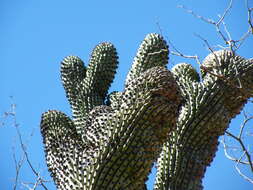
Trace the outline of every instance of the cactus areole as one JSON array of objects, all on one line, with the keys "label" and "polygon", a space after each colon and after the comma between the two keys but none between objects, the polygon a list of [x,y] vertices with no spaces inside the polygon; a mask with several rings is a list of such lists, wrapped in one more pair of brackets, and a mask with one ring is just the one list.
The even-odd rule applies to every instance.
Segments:
[{"label": "cactus areole", "polygon": [[200,75],[190,64],[181,63],[173,67],[171,71],[167,69],[169,50],[167,44],[161,35],[151,33],[147,35],[138,50],[126,79],[123,91],[108,94],[108,90],[114,78],[118,64],[118,57],[115,47],[110,43],[101,43],[94,48],[88,66],[85,66],[82,60],[75,56],[68,56],[61,62],[61,79],[72,110],[72,119],[60,111],[52,110],[43,113],[41,121],[41,127],[48,168],[58,189],[63,190],[101,190],[105,189],[120,190],[141,190],[148,189],[145,184],[154,162],[158,162],[154,190],[203,190],[202,182],[206,169],[212,161],[217,150],[219,136],[223,135],[230,122],[241,110],[247,101],[253,94],[253,64],[252,59],[245,59],[227,50],[223,50],[210,53],[203,62]]}]

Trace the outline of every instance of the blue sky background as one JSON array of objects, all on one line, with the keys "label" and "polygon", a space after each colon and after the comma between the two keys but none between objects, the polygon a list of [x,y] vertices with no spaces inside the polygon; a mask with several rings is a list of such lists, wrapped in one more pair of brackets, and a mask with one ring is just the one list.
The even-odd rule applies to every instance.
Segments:
[{"label": "blue sky background", "polygon": [[[116,77],[110,91],[123,89],[123,82],[131,65],[134,56],[139,45],[147,33],[155,32],[164,34],[166,41],[170,40],[178,49],[186,54],[193,55],[198,54],[201,60],[207,55],[208,51],[203,42],[193,34],[197,33],[207,39],[211,45],[225,45],[217,35],[214,27],[203,22],[186,13],[184,10],[177,8],[177,5],[184,5],[201,15],[209,18],[218,19],[217,15],[222,13],[228,4],[228,0],[214,0],[210,1],[196,0],[173,0],[169,1],[161,0],[137,0],[120,1],[114,0],[101,1],[95,0],[91,1],[77,0],[72,1],[62,0],[21,0],[0,0],[0,63],[1,67],[0,72],[0,114],[8,111],[12,100],[8,97],[13,96],[13,100],[17,105],[17,118],[24,140],[30,139],[27,150],[34,167],[47,179],[51,180],[44,159],[43,146],[39,128],[41,114],[49,109],[57,109],[72,115],[60,79],[60,62],[66,55],[78,55],[87,64],[91,50],[99,43],[103,41],[110,41],[117,47],[120,63]],[[222,190],[226,189],[235,190],[251,190],[253,185],[238,176],[234,168],[234,164],[225,158],[221,147],[213,164],[208,169],[203,183],[206,190]],[[0,189],[7,190],[12,188],[15,175],[14,161],[12,155],[12,147],[16,147],[16,154],[20,156],[20,150],[17,144],[17,136],[14,128],[6,119],[6,125],[0,128],[0,155],[1,159],[0,168]],[[235,0],[231,11],[225,21],[234,39],[238,39],[248,28],[246,7],[243,0]],[[251,36],[240,49],[238,53],[247,58],[253,57],[252,53],[253,45],[253,40]],[[24,182],[34,181],[35,177],[26,163],[21,170],[20,180]],[[169,68],[179,62],[190,62],[198,69],[198,65],[193,61],[174,56],[170,56]],[[238,130],[238,125],[241,121],[241,117],[237,117],[232,124],[232,131]],[[154,177],[152,174],[148,183],[151,190]],[[55,186],[51,182],[47,188],[54,190]],[[253,113],[252,106],[247,106],[247,110]],[[21,184],[17,189],[25,189]],[[29,136],[33,131],[33,137]]]}]

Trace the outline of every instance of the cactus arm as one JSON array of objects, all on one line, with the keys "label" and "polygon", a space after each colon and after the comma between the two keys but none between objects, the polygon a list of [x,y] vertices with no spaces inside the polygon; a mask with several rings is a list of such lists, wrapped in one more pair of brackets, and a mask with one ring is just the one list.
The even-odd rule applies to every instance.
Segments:
[{"label": "cactus arm", "polygon": [[[253,87],[253,66],[251,62],[233,54],[232,52],[223,50],[209,55],[203,62],[202,66],[203,82],[194,82],[190,85],[191,74],[185,75],[186,66],[178,65],[172,70],[175,76],[185,101],[181,109],[177,123],[177,130],[173,131],[164,145],[161,153],[158,159],[158,170],[154,189],[165,190],[187,189],[196,190],[203,189],[202,182],[207,166],[209,166],[213,159],[217,150],[219,136],[223,134],[227,128],[232,118],[238,114],[246,102],[249,97],[252,97]],[[191,73],[196,73],[193,69]]]},{"label": "cactus arm", "polygon": [[[115,73],[118,66],[118,58],[116,50],[114,46],[110,43],[105,42],[96,46],[93,51],[87,68],[86,77],[84,81],[84,88],[85,88],[99,95],[101,98],[102,104],[107,95],[107,92],[114,78]],[[88,111],[89,111],[94,107],[98,105],[102,105],[98,102],[93,104]]]},{"label": "cactus arm", "polygon": [[[43,137],[43,141],[45,146],[46,159],[49,171],[50,171],[53,178],[56,184],[59,189],[70,189],[74,186],[77,173],[75,172],[77,169],[76,159],[72,157],[76,155],[78,149],[83,148],[79,145],[83,142],[77,134],[73,121],[69,118],[63,113],[58,111],[53,110],[47,112],[42,115],[41,126],[41,132]],[[79,154],[80,158],[82,158],[83,154]],[[87,161],[83,156],[83,162]]]},{"label": "cactus arm", "polygon": [[61,64],[61,76],[64,88],[72,109],[73,117],[77,128],[77,132],[80,133],[83,129],[87,115],[95,106],[103,105],[108,90],[110,86],[116,72],[118,61],[117,53],[115,47],[109,43],[105,42],[98,45],[94,48],[90,58],[90,62],[87,68],[84,65],[81,59],[75,56],[69,56],[64,59]]},{"label": "cactus arm", "polygon": [[156,34],[149,34],[141,45],[125,82],[125,88],[123,92],[116,92],[107,96],[107,92],[113,79],[118,64],[116,50],[111,43],[102,43],[94,48],[87,69],[79,57],[69,56],[63,60],[61,68],[61,75],[64,87],[73,112],[73,120],[58,111],[48,111],[42,115],[41,128],[46,155],[47,163],[57,187],[61,190],[80,189],[146,189],[145,181],[154,161],[158,158],[157,165],[158,169],[154,189],[166,189],[173,190],[184,189],[199,190],[203,189],[202,180],[208,165],[212,162],[217,149],[219,136],[225,132],[232,118],[236,116],[253,93],[253,66],[252,59],[248,60],[236,55],[232,52],[224,50],[212,53],[206,58],[201,67],[203,82],[194,68],[185,63],[177,65],[172,69],[172,73],[165,68],[168,61],[168,47],[162,37]]},{"label": "cactus arm", "polygon": [[[179,89],[172,74],[164,67],[167,62],[167,54],[161,53],[155,53],[168,46],[164,45],[155,48],[155,52],[149,55],[149,60],[141,59],[135,63],[140,70],[129,80],[123,92],[119,92],[114,98],[109,96],[109,101],[108,106],[104,105],[104,101],[109,84],[113,77],[116,60],[116,51],[106,51],[109,56],[105,56],[104,52],[97,47],[93,52],[90,64],[87,68],[81,67],[81,61],[67,62],[73,69],[67,70],[62,69],[63,83],[67,94],[74,93],[68,97],[73,97],[70,103],[72,106],[74,119],[73,121],[63,114],[56,111],[50,111],[42,115],[41,128],[49,167],[57,186],[60,190],[79,189],[146,189],[145,182],[153,164],[158,155],[169,131],[173,129],[175,125],[178,108],[181,103],[181,97],[179,94]],[[148,50],[152,49],[155,43],[148,43],[155,41],[158,35],[147,35],[145,48],[138,50],[147,55]],[[70,77],[72,70],[77,73],[78,76]],[[60,131],[66,131],[62,136],[57,133],[58,129]],[[84,74],[81,73],[79,78],[78,70],[83,70]],[[59,148],[50,148],[55,144]],[[158,65],[161,67],[153,67]],[[56,167],[60,165],[64,167]]]},{"label": "cactus arm", "polygon": [[[106,133],[110,134],[109,139],[105,139],[102,142],[98,141],[96,147],[104,147],[100,145],[105,143],[109,150],[101,150],[101,156],[97,156],[100,161],[101,162],[95,161],[95,163],[101,163],[100,167],[97,166],[98,170],[99,175],[95,179],[94,187],[97,189],[105,189],[106,187],[109,189],[141,189],[152,166],[153,161],[155,160],[163,142],[166,138],[166,134],[174,127],[175,120],[177,113],[177,108],[180,102],[177,95],[174,93],[178,93],[177,86],[175,86],[174,80],[169,71],[161,68],[153,68],[144,73],[133,82],[136,85],[130,85],[123,93],[122,98],[125,103],[120,106],[119,110],[112,113],[112,115],[107,122],[111,124],[109,129],[105,129],[100,132],[104,134]],[[114,184],[111,182],[117,179]],[[109,117],[103,117],[104,119]],[[106,154],[103,152],[109,152]]]},{"label": "cactus arm", "polygon": [[[71,107],[74,120],[78,123],[79,123],[79,126],[83,125],[83,123],[86,117],[87,113],[87,108],[83,107],[89,103],[81,101],[80,98],[80,93],[82,94],[86,93],[86,91],[82,92],[81,93],[79,89],[78,91],[78,87],[86,77],[86,67],[85,67],[83,62],[79,57],[75,56],[67,56],[61,63],[61,78],[66,94],[67,97]],[[78,126],[78,131],[79,131],[83,128],[79,127]],[[87,97],[89,96],[87,93]]]},{"label": "cactus arm", "polygon": [[61,66],[61,78],[66,94],[67,97],[72,109],[76,109],[75,106],[77,97],[76,97],[78,93],[77,91],[77,87],[80,82],[85,79],[86,73],[86,67],[85,67],[83,62],[79,57],[75,56],[68,56],[62,61]]},{"label": "cactus arm", "polygon": [[[92,134],[97,134],[96,138],[86,137],[89,141],[84,143],[77,133],[73,122],[63,114],[55,111],[51,111],[44,114],[42,118],[41,127],[47,154],[47,160],[51,171],[59,189],[78,188],[80,187],[90,189],[138,189],[142,188],[153,162],[157,155],[162,144],[166,138],[166,134],[174,128],[177,112],[177,108],[181,102],[178,98],[178,88],[171,73],[167,70],[159,67],[155,67],[144,73],[133,82],[136,85],[130,85],[125,91],[122,96],[126,103],[121,105],[119,109],[112,112],[110,108],[96,107],[90,114],[87,121],[91,118],[87,125],[91,124],[91,126],[86,126],[87,132],[94,131]],[[51,147],[52,144],[57,144],[56,148]],[[66,187],[66,182],[70,187]],[[128,94],[132,94],[131,98]]]},{"label": "cactus arm", "polygon": [[143,72],[150,68],[157,66],[165,66],[168,62],[168,56],[169,52],[168,47],[162,36],[158,34],[152,33],[146,36],[144,40],[141,44],[134,59],[132,66],[126,78],[125,85],[127,86],[130,81],[137,77]]}]

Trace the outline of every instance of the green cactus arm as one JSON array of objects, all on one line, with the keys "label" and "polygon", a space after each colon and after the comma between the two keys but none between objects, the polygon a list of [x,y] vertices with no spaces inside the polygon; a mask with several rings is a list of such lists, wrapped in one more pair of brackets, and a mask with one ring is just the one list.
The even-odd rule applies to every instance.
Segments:
[{"label": "green cactus arm", "polygon": [[[71,107],[74,120],[80,123],[77,127],[79,132],[83,129],[80,126],[82,125],[86,117],[87,113],[87,109],[83,108],[83,105],[87,105],[89,103],[85,102],[83,103],[80,99],[80,93],[84,93],[87,91],[83,92],[78,91],[78,87],[86,77],[86,67],[85,67],[83,62],[79,57],[75,56],[69,56],[65,58],[64,58],[62,62],[61,63],[61,78],[66,95]],[[89,96],[88,94],[87,97]]]},{"label": "green cactus arm", "polygon": [[[43,137],[43,141],[45,146],[46,159],[49,171],[51,172],[51,175],[57,185],[60,185],[59,188],[63,188],[62,185],[63,183],[66,189],[70,189],[74,186],[77,172],[69,172],[71,171],[75,171],[77,170],[76,166],[78,165],[74,162],[78,161],[70,158],[74,156],[80,151],[76,151],[81,148],[82,141],[78,135],[77,135],[75,127],[73,121],[63,113],[55,110],[52,110],[47,112],[42,115],[41,126],[41,132]],[[78,158],[82,158],[83,156],[81,153]],[[84,156],[84,158],[79,160],[86,161]],[[70,170],[66,170],[67,167]]]},{"label": "green cactus arm", "polygon": [[[93,51],[90,59],[86,74],[87,78],[86,76],[84,83],[85,88],[89,89],[100,96],[104,102],[105,97],[107,96],[107,92],[114,78],[118,64],[118,58],[116,50],[114,46],[110,43],[105,42],[96,46]],[[94,106],[101,105],[100,103],[96,103],[98,104],[94,104]],[[87,111],[89,111],[93,108],[91,105],[91,108]]]},{"label": "green cactus arm", "polygon": [[[98,189],[140,189],[144,184],[153,162],[157,155],[162,144],[166,138],[166,135],[173,127],[177,113],[177,108],[180,102],[177,95],[178,91],[177,86],[170,72],[165,69],[156,67],[146,72],[134,81],[135,85],[130,85],[125,91],[122,96],[126,103],[121,105],[119,109],[111,112],[110,108],[96,107],[90,114],[90,120],[87,124],[92,126],[87,126],[87,142],[83,142],[77,133],[72,121],[64,115],[54,111],[47,112],[42,118],[41,127],[47,154],[47,162],[59,189],[77,188]],[[56,144],[56,148],[52,148],[52,144]],[[59,135],[57,131],[64,131]],[[94,180],[89,181],[90,177]]]},{"label": "green cactus arm", "polygon": [[[95,59],[91,58],[90,64],[87,69],[78,65],[84,65],[79,61],[75,61],[72,65],[78,64],[66,72],[72,71],[77,72],[77,76],[67,78],[63,82],[67,95],[73,92],[71,101],[76,105],[72,106],[74,119],[73,121],[60,112],[52,111],[43,114],[41,124],[43,139],[49,167],[58,188],[63,190],[72,189],[145,189],[145,181],[151,169],[152,164],[157,157],[169,131],[175,127],[175,122],[178,108],[181,102],[181,97],[179,94],[179,89],[171,73],[163,67],[154,67],[158,65],[163,66],[167,63],[167,56],[154,54],[149,54],[149,60],[160,60],[161,64],[156,61],[139,60],[136,64],[140,68],[141,72],[136,73],[134,78],[128,81],[124,91],[115,98],[108,98],[112,101],[106,106],[103,101],[107,90],[104,85],[110,83],[104,81],[104,72],[100,73],[100,68],[111,71],[116,66],[110,65],[116,63],[111,61],[106,63],[99,58]],[[145,55],[155,44],[148,41],[154,41],[157,35],[149,35],[145,40],[147,44],[143,50],[140,49]],[[98,53],[93,53],[98,57],[104,57],[103,50]],[[66,131],[62,136],[57,133],[58,129],[60,131]],[[78,74],[78,70],[83,70],[84,74]],[[106,69],[99,65],[108,64]],[[99,94],[100,101],[92,101],[98,97]],[[71,72],[63,75],[66,76],[71,76]],[[163,51],[164,46],[160,46],[161,50]],[[81,78],[77,85],[75,82]],[[53,144],[57,148],[51,148]],[[155,51],[159,51],[159,46]],[[155,59],[151,57],[155,55]],[[148,68],[145,64],[149,64]]]},{"label": "green cactus arm", "polygon": [[85,78],[86,74],[86,67],[85,67],[83,62],[79,57],[75,56],[68,56],[62,61],[61,66],[61,78],[66,94],[67,97],[72,109],[76,109],[72,106],[75,106],[76,102],[75,102],[77,94],[78,94],[77,89],[76,89],[79,83]]},{"label": "green cactus arm", "polygon": [[79,134],[83,129],[87,115],[94,107],[99,105],[103,105],[109,88],[114,77],[117,67],[118,63],[118,59],[116,50],[114,46],[110,43],[105,42],[96,46],[93,51],[91,55],[90,62],[87,68],[84,65],[84,64],[80,58],[75,56],[69,56],[64,59],[61,64],[61,77],[66,94],[71,106],[74,120]]},{"label": "green cactus arm", "polygon": [[230,51],[222,50],[211,54],[205,59],[202,65],[203,81],[198,83],[196,72],[193,68],[186,72],[191,66],[184,64],[176,65],[172,70],[179,86],[185,102],[181,108],[177,123],[177,128],[169,136],[158,159],[157,166],[157,174],[154,189],[171,190],[185,189],[198,190],[203,189],[202,182],[207,166],[209,166],[213,159],[217,150],[219,136],[223,134],[227,128],[232,118],[236,116],[253,93],[253,66],[252,62],[234,54]]},{"label": "green cactus arm", "polygon": [[[97,142],[93,147],[100,147],[101,151],[101,157],[97,156],[101,163],[108,162],[104,166],[103,163],[98,169],[97,173],[100,173],[95,179],[95,187],[98,189],[122,189],[140,189],[144,184],[153,162],[156,158],[162,143],[163,143],[166,138],[166,134],[172,129],[175,122],[175,117],[177,113],[177,107],[180,101],[175,94],[179,92],[170,73],[166,69],[158,68],[156,67],[147,71],[133,82],[136,85],[130,85],[123,93],[122,98],[125,103],[121,105],[119,109],[112,113],[112,116],[108,117],[103,116],[102,119],[108,118],[110,129],[100,129],[99,134],[111,134],[108,140],[101,141],[104,137],[98,138]],[[106,144],[107,149],[103,150],[101,144]],[[90,127],[94,129],[96,124],[95,122],[90,122],[95,124]],[[108,156],[113,162],[111,163],[107,161]],[[169,90],[164,90],[166,86]],[[107,155],[103,153],[107,151]],[[99,163],[98,161],[94,161],[95,163]],[[115,180],[115,184],[111,182]],[[92,142],[95,142],[94,138]]]},{"label": "green cactus arm", "polygon": [[165,66],[168,62],[168,56],[169,52],[168,47],[165,41],[161,35],[153,33],[151,33],[146,36],[144,40],[141,44],[134,59],[132,66],[126,78],[125,85],[127,86],[129,82],[140,75],[140,73],[144,72],[146,70],[155,66]]}]

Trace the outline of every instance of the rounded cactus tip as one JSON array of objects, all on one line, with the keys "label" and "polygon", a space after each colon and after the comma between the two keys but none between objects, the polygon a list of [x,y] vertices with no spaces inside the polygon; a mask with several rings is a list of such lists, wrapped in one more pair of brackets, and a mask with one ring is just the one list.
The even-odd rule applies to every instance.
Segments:
[{"label": "rounded cactus tip", "polygon": [[177,74],[180,78],[182,76],[186,76],[192,81],[200,81],[200,77],[198,73],[194,67],[190,64],[186,63],[180,63],[176,65],[172,68],[171,72],[172,71],[177,77]]},{"label": "rounded cactus tip", "polygon": [[151,39],[155,39],[153,38],[159,39],[157,38],[162,39],[163,39],[162,35],[155,33],[150,33],[148,34],[147,34],[145,38],[146,40]]},{"label": "rounded cactus tip", "polygon": [[62,62],[61,67],[63,68],[72,67],[74,65],[78,65],[83,66],[84,63],[83,62],[78,56],[71,55],[66,57],[62,60],[61,64]]},{"label": "rounded cactus tip", "polygon": [[93,48],[93,52],[95,51],[99,51],[100,54],[101,52],[102,51],[108,51],[106,52],[110,51],[108,52],[113,51],[116,55],[116,49],[114,45],[110,42],[102,42],[95,46],[94,50]]},{"label": "rounded cactus tip", "polygon": [[231,58],[233,58],[235,56],[233,52],[228,50],[219,50],[211,53],[205,58],[201,66],[201,72],[204,77],[207,73],[208,72],[219,69],[220,68],[224,66],[230,62]]},{"label": "rounded cactus tip", "polygon": [[75,84],[82,80],[85,77],[86,69],[83,62],[79,57],[70,55],[72,56],[69,56],[65,57],[61,63],[61,77],[63,84],[65,88],[74,88],[73,84]]}]

